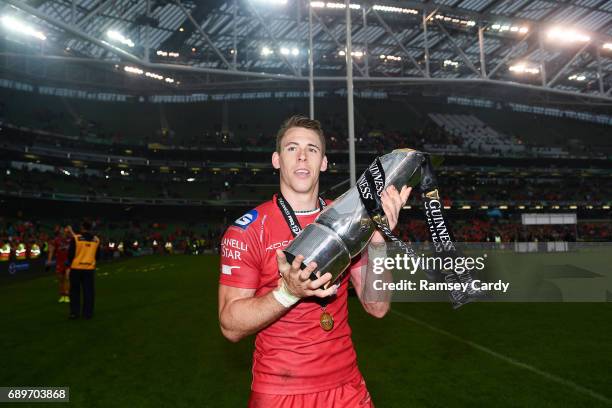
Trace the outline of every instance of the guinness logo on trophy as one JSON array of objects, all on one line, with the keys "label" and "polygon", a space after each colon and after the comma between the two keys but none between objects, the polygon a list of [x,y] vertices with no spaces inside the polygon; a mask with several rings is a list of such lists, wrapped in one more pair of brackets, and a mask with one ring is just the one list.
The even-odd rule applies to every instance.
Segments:
[{"label": "guinness logo on trophy", "polygon": [[[361,176],[356,185],[339,197],[335,202],[324,209],[315,221],[298,234],[284,252],[290,262],[298,255],[306,256],[301,267],[315,261],[321,274],[332,273],[332,278],[324,288],[331,286],[350,264],[351,259],[363,251],[376,229],[385,235],[387,239],[410,256],[416,256],[413,249],[395,236],[389,228],[380,200],[380,195],[385,188],[394,185],[399,192],[403,186],[420,184],[424,213],[429,230],[431,242],[438,253],[442,252],[451,257],[460,257],[461,253],[453,243],[454,239],[444,218],[431,158],[428,154],[410,149],[398,149],[375,160]],[[448,282],[470,282],[474,280],[469,272],[458,273],[450,270],[443,274],[439,272],[424,270],[429,279],[436,281],[444,280]],[[471,289],[467,291],[452,291],[448,294],[455,309],[481,295],[478,291]],[[311,279],[317,279],[313,273]]]}]

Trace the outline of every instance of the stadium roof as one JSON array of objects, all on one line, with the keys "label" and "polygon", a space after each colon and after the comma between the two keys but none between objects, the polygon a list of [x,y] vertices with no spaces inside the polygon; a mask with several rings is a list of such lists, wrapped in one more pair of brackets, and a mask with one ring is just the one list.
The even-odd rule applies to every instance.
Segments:
[{"label": "stadium roof", "polygon": [[[346,25],[344,2],[285,0],[206,0],[3,0],[0,13],[23,22],[45,34],[46,40],[24,36],[24,29],[12,31],[5,21],[0,50],[5,78],[29,78],[39,81],[145,93],[177,93],[213,89],[230,89],[292,87],[307,89],[309,72],[308,57],[310,26],[313,40],[313,69],[317,87],[342,87],[346,72],[345,41]],[[386,87],[408,84],[472,89],[498,85],[530,92],[578,97],[581,101],[612,103],[612,0],[457,0],[389,1],[353,0],[351,4],[353,71],[357,86]],[[312,10],[312,26],[308,22]]]}]

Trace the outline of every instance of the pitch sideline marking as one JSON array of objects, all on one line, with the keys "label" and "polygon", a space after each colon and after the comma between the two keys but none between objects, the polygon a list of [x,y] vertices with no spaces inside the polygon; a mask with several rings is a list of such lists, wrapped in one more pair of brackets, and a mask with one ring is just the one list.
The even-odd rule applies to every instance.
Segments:
[{"label": "pitch sideline marking", "polygon": [[395,310],[391,309],[390,311],[406,320],[410,321],[416,324],[424,327],[432,331],[468,345],[476,349],[499,359],[517,367],[522,368],[531,372],[539,375],[551,381],[561,384],[581,393],[608,404],[612,404],[612,400],[605,396],[595,392],[585,387],[566,379],[553,374],[548,373],[530,365],[499,353],[479,344],[461,337],[453,334],[445,330],[438,328],[420,320]]}]

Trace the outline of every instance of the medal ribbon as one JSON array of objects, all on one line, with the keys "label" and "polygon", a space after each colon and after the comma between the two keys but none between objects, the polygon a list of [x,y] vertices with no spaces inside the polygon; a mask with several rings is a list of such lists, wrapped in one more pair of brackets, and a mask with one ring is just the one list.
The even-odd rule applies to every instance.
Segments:
[{"label": "medal ribbon", "polygon": [[[291,206],[284,197],[280,191],[277,195],[277,204],[294,238],[302,231],[302,229],[296,216],[294,211]],[[327,204],[325,202],[320,196],[319,199],[319,207],[321,211],[325,208]],[[286,254],[289,263],[293,262],[293,258],[292,254]],[[316,280],[317,276],[313,273],[311,273],[310,278],[312,280]],[[305,266],[302,262],[301,269],[305,269],[306,265]]]},{"label": "medal ribbon", "polygon": [[[277,204],[294,238],[302,231],[302,227],[301,227],[293,209],[284,197],[280,191],[277,195]],[[324,310],[329,302],[329,298],[317,298],[315,300]],[[322,211],[327,205],[321,197],[318,197],[320,210]],[[292,264],[294,258],[293,258],[292,254],[286,253],[287,261]],[[314,272],[310,273],[309,280],[315,280],[318,278]],[[307,266],[302,263],[299,269],[305,269]]]},{"label": "medal ribbon", "polygon": [[[284,218],[291,231],[294,238],[302,231],[302,229],[297,218],[294,211],[291,206],[286,200],[280,191],[277,195],[277,205],[281,211]],[[322,211],[326,206],[325,201],[320,197],[318,197],[319,203],[319,209]]]}]

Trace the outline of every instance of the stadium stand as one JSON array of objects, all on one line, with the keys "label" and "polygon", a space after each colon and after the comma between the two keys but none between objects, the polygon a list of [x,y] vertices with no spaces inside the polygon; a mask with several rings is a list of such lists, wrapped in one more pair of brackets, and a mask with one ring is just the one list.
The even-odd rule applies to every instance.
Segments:
[{"label": "stadium stand", "polygon": [[[0,189],[5,198],[102,203],[109,205],[230,205],[232,216],[275,193],[277,175],[268,163],[277,117],[263,117],[245,101],[231,114],[244,119],[232,130],[223,130],[222,124],[204,120],[201,127],[211,129],[198,136],[193,133],[193,126],[175,127],[169,134],[156,133],[157,127],[132,121],[129,128],[115,109],[121,108],[128,115],[151,115],[166,118],[166,123],[181,123],[177,115],[214,117],[219,107],[187,107],[119,104],[111,109],[94,109],[99,102],[78,103],[51,96],[18,95],[18,103],[2,108],[3,125],[0,146]],[[388,121],[359,121],[357,145],[361,161],[367,162],[375,155],[408,145],[434,152],[442,152],[448,157],[438,171],[444,202],[454,213],[457,239],[471,242],[563,239],[569,241],[604,241],[610,238],[610,225],[601,216],[611,204],[610,168],[606,161],[580,161],[589,137],[572,134],[574,127],[565,125],[551,127],[542,135],[522,133],[520,125],[513,128],[514,133],[502,134],[510,122],[520,122],[525,113],[487,115],[486,122],[479,118],[480,110],[438,105],[438,113],[425,113],[431,105],[420,110],[413,108],[407,111],[408,123],[395,127],[393,114]],[[137,229],[129,221],[113,220],[112,211],[105,210],[109,221],[98,223],[107,257],[111,241],[116,249],[120,242],[128,255],[134,254],[133,242],[138,242],[138,251],[156,251],[162,242],[172,242],[175,251],[185,252],[199,241],[198,252],[216,250],[224,223],[205,221],[200,229],[157,214],[151,218],[139,220]],[[347,168],[344,159],[347,148],[343,114],[325,114],[322,120],[327,132],[330,170],[323,180],[323,193],[332,198],[346,188]],[[600,211],[574,227],[546,226],[525,230],[516,218],[522,209]],[[41,242],[53,233],[54,220],[34,217],[29,222],[5,221],[2,236],[13,242]],[[414,242],[427,239],[425,225],[416,219],[420,201],[414,193],[401,232],[403,237]],[[379,118],[398,104],[373,103],[367,114]],[[42,98],[44,109],[28,111],[33,98]],[[468,215],[481,217],[475,222],[467,221]],[[603,126],[593,125],[594,129],[604,132]],[[15,225],[22,233],[15,234]]]},{"label": "stadium stand", "polygon": [[[31,133],[32,143],[45,146],[68,147],[84,146],[109,152],[126,148],[144,147],[179,150],[200,150],[224,148],[237,148],[256,151],[272,147],[274,130],[283,119],[307,109],[303,102],[266,99],[264,109],[255,101],[212,102],[188,104],[175,104],[128,102],[99,102],[28,93],[0,88],[0,101],[4,101],[0,116],[6,128],[26,129]],[[412,105],[392,100],[377,101],[364,99],[358,101],[356,116],[356,141],[358,149],[378,152],[406,145],[432,151],[443,151],[448,154],[523,155],[549,157],[564,157],[572,154],[596,157],[612,151],[612,143],[605,136],[609,126],[564,118],[552,118],[548,116],[511,111],[508,106],[497,109],[481,109],[442,103],[426,102]],[[317,101],[321,106],[321,121],[327,132],[330,150],[346,150],[346,115],[340,103],[333,99]],[[144,117],[148,120],[132,121],[131,117]],[[225,109],[227,119],[221,121]],[[402,112],[399,116],[390,112]]]},{"label": "stadium stand", "polygon": [[447,132],[460,137],[462,140],[461,146],[465,151],[483,153],[502,153],[500,154],[523,152],[526,146],[515,143],[485,124],[476,117],[471,115],[455,115],[430,113],[429,116],[437,125]]},{"label": "stadium stand", "polygon": [[[108,208],[102,210],[108,221],[98,223],[108,258],[110,242],[114,242],[114,254],[121,242],[127,256],[136,252],[131,244],[137,241],[140,253],[158,250],[161,242],[172,242],[175,251],[185,252],[199,241],[198,252],[215,251],[224,224],[204,215],[202,227],[196,228],[166,214],[166,209],[192,207],[230,208],[224,219],[233,217],[275,193],[277,176],[269,164],[269,152],[273,149],[275,129],[282,118],[305,109],[301,101],[266,100],[265,110],[255,101],[212,102],[188,104],[86,101],[0,89],[2,129],[0,143],[0,191],[6,201],[23,200],[46,202],[98,203],[104,206],[163,206],[138,221],[138,229]],[[358,100],[356,143],[360,163],[369,163],[374,156],[406,145],[446,156],[438,172],[443,200],[453,214],[457,239],[471,242],[564,239],[568,241],[604,241],[610,238],[610,226],[605,217],[612,203],[609,162],[605,160],[611,142],[604,137],[610,126],[527,113],[425,102],[416,106],[393,100]],[[322,191],[332,199],[346,189],[346,115],[335,100],[321,100],[321,120],[326,131],[330,171],[322,179]],[[583,216],[576,227],[546,226],[524,230],[517,217],[523,211],[580,211]],[[11,234],[5,225],[2,235],[13,242],[41,242],[53,233],[53,218],[37,213],[35,205],[28,205],[30,223],[14,219],[8,224],[44,226],[31,233]],[[418,194],[412,195],[401,234],[412,242],[426,240],[426,228],[420,220]],[[166,228],[154,228],[150,225],[171,225]],[[133,117],[152,118],[134,122]],[[22,207],[13,204],[14,214]],[[401,118],[391,112],[402,111]],[[467,219],[480,217],[475,223]]]}]

